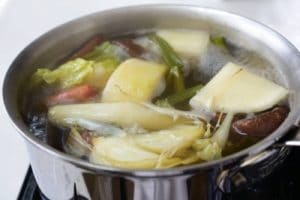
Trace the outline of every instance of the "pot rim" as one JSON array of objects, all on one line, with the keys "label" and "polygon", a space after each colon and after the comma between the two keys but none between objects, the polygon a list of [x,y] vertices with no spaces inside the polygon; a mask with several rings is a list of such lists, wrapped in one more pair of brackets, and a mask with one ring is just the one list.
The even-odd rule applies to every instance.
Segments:
[{"label": "pot rim", "polygon": [[128,9],[136,10],[148,8],[159,8],[163,7],[168,8],[174,8],[184,10],[193,10],[199,12],[204,12],[215,15],[222,15],[223,17],[232,18],[259,29],[274,38],[279,42],[287,47],[288,47],[290,53],[294,54],[297,57],[299,57],[299,53],[296,47],[291,44],[287,39],[277,32],[259,22],[234,14],[230,12],[217,9],[183,4],[148,4],[144,5],[138,5],[115,8],[96,12],[76,18],[53,28],[36,39],[24,48],[14,60],[6,72],[2,90],[3,94],[3,100],[6,113],[10,121],[18,132],[32,145],[52,156],[56,158],[80,167],[83,169],[103,174],[109,174],[115,176],[127,176],[150,177],[155,177],[174,176],[193,173],[200,170],[206,170],[218,165],[219,167],[231,163],[237,159],[241,159],[247,156],[255,154],[267,148],[277,141],[290,130],[289,129],[293,127],[299,115],[299,105],[297,110],[291,110],[288,116],[278,129],[264,139],[253,145],[247,148],[217,160],[173,168],[167,169],[154,169],[150,170],[117,168],[103,165],[95,164],[80,159],[60,151],[44,143],[29,132],[28,128],[20,117],[17,117],[12,114],[8,106],[9,98],[6,90],[12,66],[16,65],[27,49],[33,46],[45,37],[46,35],[51,34],[64,26],[72,24],[83,18],[90,17],[99,13],[103,13],[116,12]]}]

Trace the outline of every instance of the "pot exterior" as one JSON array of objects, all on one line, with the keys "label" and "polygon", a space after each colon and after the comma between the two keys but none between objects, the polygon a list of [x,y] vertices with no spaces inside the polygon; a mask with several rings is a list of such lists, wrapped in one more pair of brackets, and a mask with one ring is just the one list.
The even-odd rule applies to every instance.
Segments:
[{"label": "pot exterior", "polygon": [[200,200],[212,199],[208,196],[214,194],[213,190],[215,189],[213,178],[217,171],[212,170],[208,171],[203,171],[195,174],[171,177],[161,177],[153,178],[141,177],[101,175],[94,172],[85,170],[72,164],[52,156],[40,150],[30,143],[27,143],[32,169],[40,190],[48,199],[59,200],[64,200],[71,199],[78,196],[83,197],[86,199],[109,200],[142,200],[191,200],[195,199]]},{"label": "pot exterior", "polygon": [[112,200],[219,200],[232,193],[259,181],[271,174],[275,169],[281,165],[289,153],[289,148],[275,148],[264,151],[260,154],[243,160],[238,160],[227,166],[216,165],[215,167],[190,174],[186,174],[177,176],[155,177],[147,177],[116,175],[110,175],[83,169],[75,164],[69,163],[54,156],[48,154],[30,143],[27,143],[31,164],[35,178],[41,191],[48,199],[55,200],[79,199]]}]

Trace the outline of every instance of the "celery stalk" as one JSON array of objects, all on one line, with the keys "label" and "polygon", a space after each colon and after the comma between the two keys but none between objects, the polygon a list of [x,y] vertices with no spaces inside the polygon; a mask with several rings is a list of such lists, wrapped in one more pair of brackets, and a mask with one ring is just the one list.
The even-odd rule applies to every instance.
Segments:
[{"label": "celery stalk", "polygon": [[162,57],[164,61],[170,68],[169,73],[167,78],[167,82],[169,86],[168,88],[173,92],[179,92],[185,89],[184,80],[183,74],[181,69],[183,66],[183,64],[180,58],[169,44],[162,38],[154,34],[152,34],[148,37],[156,44],[157,44],[161,51]]},{"label": "celery stalk", "polygon": [[177,66],[170,69],[167,77],[168,89],[175,93],[183,91],[185,89],[184,78],[182,74],[182,71]]},{"label": "celery stalk", "polygon": [[226,52],[228,52],[228,50],[225,39],[224,37],[211,37],[210,39],[211,43],[212,43],[221,49]]},{"label": "celery stalk", "polygon": [[149,36],[152,41],[159,46],[160,50],[161,50],[163,59],[166,64],[171,67],[175,67],[176,66],[180,68],[183,67],[183,64],[180,58],[175,52],[173,49],[165,40],[158,36],[154,34],[152,34]]},{"label": "celery stalk", "polygon": [[173,106],[177,104],[181,103],[189,99],[194,96],[197,92],[199,90],[204,86],[201,84],[200,84],[193,87],[189,88],[177,93],[171,95],[163,99],[159,100],[157,100],[155,104],[158,105],[165,107]]}]

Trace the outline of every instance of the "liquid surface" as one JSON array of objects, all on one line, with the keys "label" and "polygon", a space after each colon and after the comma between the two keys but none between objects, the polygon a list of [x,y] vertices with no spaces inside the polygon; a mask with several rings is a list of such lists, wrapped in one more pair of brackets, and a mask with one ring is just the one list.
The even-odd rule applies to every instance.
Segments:
[{"label": "liquid surface", "polygon": [[[153,30],[109,40],[99,35],[92,38],[80,47],[73,55],[69,55],[69,61],[59,66],[54,70],[49,70],[45,67],[37,70],[30,79],[27,91],[22,103],[23,116],[28,125],[30,130],[35,136],[58,149],[91,162],[123,168],[166,168],[214,160],[241,150],[257,142],[273,132],[282,123],[288,112],[288,108],[285,104],[286,100],[285,89],[280,86],[282,82],[279,75],[269,62],[255,53],[235,46],[233,41],[229,41],[222,37],[209,35],[206,31],[183,30]],[[274,102],[270,103],[258,112],[235,112],[236,106],[229,106],[230,111],[218,110],[212,107],[191,106],[191,99],[201,95],[200,93],[207,90],[207,85],[229,62],[241,67],[245,72],[245,77],[252,77],[252,73],[271,82],[271,86],[278,90],[278,95],[274,94]],[[215,102],[223,102],[222,98]],[[236,96],[236,101],[241,98]],[[247,98],[250,104],[252,100]]]}]

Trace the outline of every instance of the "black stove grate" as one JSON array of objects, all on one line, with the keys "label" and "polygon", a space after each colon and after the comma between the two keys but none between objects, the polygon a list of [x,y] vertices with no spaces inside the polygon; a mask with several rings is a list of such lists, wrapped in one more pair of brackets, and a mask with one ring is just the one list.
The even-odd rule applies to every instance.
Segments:
[{"label": "black stove grate", "polygon": [[[24,182],[18,197],[18,200],[49,200],[39,189],[33,174],[31,167],[29,167],[29,168],[27,171]],[[86,200],[86,198],[79,196],[78,197],[76,193],[76,189],[75,187],[74,197],[71,199],[69,200]]]},{"label": "black stove grate", "polygon": [[18,200],[35,200],[42,199],[44,200],[41,196],[36,182],[32,172],[31,167],[28,168],[27,173],[20,192],[18,198]]}]

